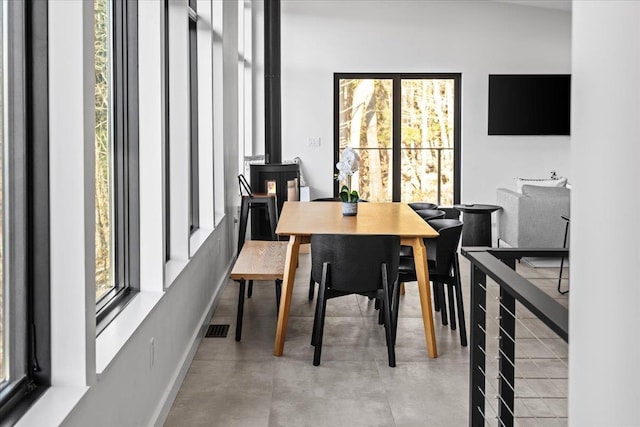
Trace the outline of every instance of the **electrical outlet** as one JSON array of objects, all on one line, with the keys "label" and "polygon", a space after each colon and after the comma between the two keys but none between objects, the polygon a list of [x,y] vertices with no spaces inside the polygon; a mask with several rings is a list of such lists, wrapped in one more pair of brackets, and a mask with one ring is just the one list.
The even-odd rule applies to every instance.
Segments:
[{"label": "electrical outlet", "polygon": [[150,339],[149,354],[149,366],[153,368],[155,356],[155,341],[153,337]]},{"label": "electrical outlet", "polygon": [[321,145],[321,138],[319,137],[309,137],[307,141],[309,147],[320,147]]}]

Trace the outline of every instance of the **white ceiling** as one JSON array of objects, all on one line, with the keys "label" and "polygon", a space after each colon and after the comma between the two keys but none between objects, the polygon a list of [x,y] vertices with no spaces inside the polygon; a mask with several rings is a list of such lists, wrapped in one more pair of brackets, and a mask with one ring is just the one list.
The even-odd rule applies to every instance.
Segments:
[{"label": "white ceiling", "polygon": [[571,0],[493,0],[495,1],[516,4],[527,6],[547,8],[566,11],[571,11]]}]

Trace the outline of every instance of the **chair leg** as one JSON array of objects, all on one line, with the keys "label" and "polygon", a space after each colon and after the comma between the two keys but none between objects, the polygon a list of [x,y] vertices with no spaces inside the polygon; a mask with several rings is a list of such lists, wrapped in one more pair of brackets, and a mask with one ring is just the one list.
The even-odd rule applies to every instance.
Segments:
[{"label": "chair leg", "polygon": [[319,306],[320,302],[319,293],[320,295],[320,290],[319,288],[318,294],[318,298],[316,301],[316,306],[314,310],[314,320],[312,330],[311,345],[315,347],[316,345],[316,332],[318,321],[318,314],[317,314],[320,309]]},{"label": "chair leg", "polygon": [[240,342],[241,338],[242,329],[243,313],[244,297],[245,285],[245,281],[240,279],[239,288],[238,301],[237,316],[236,327],[235,340]]},{"label": "chair leg", "polygon": [[433,303],[434,311],[439,312],[441,304],[440,303],[440,297],[438,291],[437,293],[437,288],[435,283],[434,281],[433,292]]},{"label": "chair leg", "polygon": [[276,202],[275,197],[268,198],[267,204],[270,226],[271,236],[272,240],[277,241],[278,237],[275,232],[277,225],[278,220],[278,216],[276,206]]},{"label": "chair leg", "polygon": [[247,290],[247,298],[251,298],[252,297],[253,285],[253,280],[249,280]]},{"label": "chair leg", "polygon": [[398,321],[399,299],[399,295],[400,287],[397,281],[393,285],[391,309],[393,321],[393,344],[395,345],[396,341]]},{"label": "chair leg", "polygon": [[390,367],[396,367],[395,354],[395,343],[393,319],[390,307],[390,298],[391,294],[388,285],[386,265],[383,265],[382,269],[383,287],[382,306],[381,312],[384,311],[386,341],[388,353],[388,362]]},{"label": "chair leg", "polygon": [[315,283],[312,278],[310,278],[309,287],[309,292],[308,297],[309,301],[312,301],[314,297],[315,287]]},{"label": "chair leg", "polygon": [[456,295],[457,309],[461,345],[465,347],[467,346],[466,326],[464,313],[462,291],[461,287],[459,263],[457,253],[454,257],[454,273],[455,279],[454,279]]},{"label": "chair leg", "polygon": [[275,280],[276,301],[276,313],[279,314],[279,309],[281,298],[281,286],[282,280],[278,279]]},{"label": "chair leg", "polygon": [[405,295],[406,293],[405,284],[403,281],[400,285],[400,295]]},{"label": "chair leg", "polygon": [[386,321],[385,328],[386,340],[388,352],[388,362],[390,367],[396,367],[395,352],[395,338],[393,322],[391,315],[389,299],[386,295],[383,302],[385,314]]},{"label": "chair leg", "polygon": [[244,244],[246,236],[246,231],[248,219],[249,211],[249,196],[242,196],[240,218],[239,227],[238,250],[238,255]]},{"label": "chair leg", "polygon": [[322,283],[318,293],[318,297],[316,314],[316,318],[314,321],[314,336],[311,338],[315,346],[314,352],[313,365],[318,366],[320,365],[323,335],[324,324],[326,309],[326,304],[325,285]]},{"label": "chair leg", "polygon": [[440,301],[440,308],[442,325],[448,325],[448,319],[447,312],[445,295],[444,290],[444,285],[439,282],[434,282],[434,290],[438,297]]},{"label": "chair leg", "polygon": [[449,317],[450,325],[451,330],[456,330],[456,322],[455,309],[454,292],[453,285],[449,284],[446,284],[447,289],[448,293],[449,313]]},{"label": "chair leg", "polygon": [[[560,271],[559,273],[557,290],[560,294],[564,295],[569,292],[569,290],[565,291],[562,291],[561,288],[562,275],[564,262],[564,257],[565,256],[561,257]],[[563,244],[563,248],[566,248],[566,245],[568,233],[569,222],[567,221],[565,228],[564,239]]]}]

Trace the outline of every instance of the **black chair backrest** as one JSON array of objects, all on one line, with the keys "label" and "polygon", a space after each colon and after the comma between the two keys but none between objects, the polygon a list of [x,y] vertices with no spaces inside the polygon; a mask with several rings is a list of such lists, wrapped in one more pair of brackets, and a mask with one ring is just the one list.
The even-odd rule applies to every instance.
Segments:
[{"label": "black chair backrest", "polygon": [[321,283],[323,266],[326,262],[330,263],[330,276],[328,280],[330,287],[335,290],[355,293],[375,291],[382,287],[382,275],[381,264],[387,264],[388,283],[390,288],[397,278],[399,258],[400,240],[399,236],[318,234],[314,234],[311,238],[312,272],[312,277],[315,282]]},{"label": "black chair backrest", "polygon": [[413,210],[433,209],[437,209],[437,205],[433,203],[423,202],[413,202],[408,204]]},{"label": "black chair backrest", "polygon": [[453,257],[457,250],[461,236],[463,224],[462,221],[453,219],[435,219],[427,222],[440,234],[437,238],[431,239],[425,239],[425,243],[427,247],[427,252],[429,259],[435,260],[435,271],[432,273],[448,275],[453,262]]},{"label": "black chair backrest", "polygon": [[459,211],[455,208],[451,206],[438,206],[437,209],[445,212],[445,214],[444,218],[447,219],[460,219],[460,211]]},{"label": "black chair backrest", "polygon": [[253,195],[251,187],[243,174],[239,174],[238,177],[240,191],[240,195],[244,195],[245,191],[249,197],[253,197]]},{"label": "black chair backrest", "polygon": [[426,221],[434,219],[444,218],[446,213],[442,210],[434,209],[422,209],[414,211],[418,214],[418,215]]}]

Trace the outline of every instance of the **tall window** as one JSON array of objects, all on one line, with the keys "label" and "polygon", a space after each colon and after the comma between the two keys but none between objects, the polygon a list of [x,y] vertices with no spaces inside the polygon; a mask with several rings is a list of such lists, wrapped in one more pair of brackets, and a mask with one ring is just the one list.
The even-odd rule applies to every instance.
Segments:
[{"label": "tall window", "polygon": [[359,151],[362,161],[353,186],[359,191],[361,198],[371,201],[427,201],[442,205],[450,205],[459,201],[460,189],[460,89],[460,74],[336,74],[334,78],[335,114],[335,150],[336,160],[342,150],[349,146]]},{"label": "tall window", "polygon": [[137,73],[137,2],[123,0],[94,0],[95,110],[95,286],[99,332],[111,320],[132,296],[131,291],[138,288],[139,269],[138,186],[137,166],[138,158]]},{"label": "tall window", "polygon": [[198,66],[197,43],[197,23],[198,19],[197,10],[197,0],[189,0],[189,95],[190,108],[189,112],[190,118],[190,204],[189,208],[190,224],[191,233],[199,228],[199,188],[198,145]]},{"label": "tall window", "polygon": [[48,166],[47,61],[46,57],[47,13],[47,2],[13,2],[1,1],[0,6],[0,421],[12,426],[29,405],[49,384],[50,372],[49,341],[49,313]]}]

